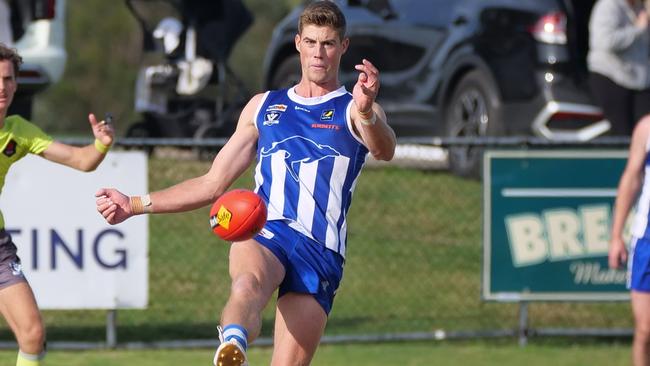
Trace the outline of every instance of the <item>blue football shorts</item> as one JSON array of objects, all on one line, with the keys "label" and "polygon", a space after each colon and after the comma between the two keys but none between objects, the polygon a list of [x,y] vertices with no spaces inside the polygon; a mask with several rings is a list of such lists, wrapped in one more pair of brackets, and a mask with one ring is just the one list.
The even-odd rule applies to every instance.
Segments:
[{"label": "blue football shorts", "polygon": [[312,294],[328,315],[333,305],[334,298],[343,275],[344,260],[341,255],[327,248],[323,245],[289,227],[287,222],[274,220],[267,222],[263,230],[254,239],[273,253],[280,260],[286,271],[285,277],[279,287],[278,298],[289,292]]},{"label": "blue football shorts", "polygon": [[628,289],[641,292],[650,292],[650,239],[644,238],[633,238],[631,242],[628,261],[628,281],[627,285]]}]

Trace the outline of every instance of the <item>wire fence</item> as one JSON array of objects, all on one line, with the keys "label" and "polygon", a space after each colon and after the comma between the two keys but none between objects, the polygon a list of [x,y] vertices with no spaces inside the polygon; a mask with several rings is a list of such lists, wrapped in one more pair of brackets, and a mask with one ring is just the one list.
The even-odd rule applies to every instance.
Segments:
[{"label": "wire fence", "polygon": [[[523,137],[517,138],[476,140],[423,138],[400,140],[400,154],[394,164],[369,164],[359,181],[349,216],[348,251],[344,275],[325,334],[324,342],[337,342],[500,337],[544,335],[630,336],[633,322],[626,302],[550,302],[512,303],[488,302],[481,299],[482,238],[482,183],[478,180],[455,177],[446,170],[444,147],[455,146],[496,147],[510,149],[550,148],[627,149],[628,138],[609,138],[586,143],[569,141],[557,143]],[[215,346],[217,338],[215,328],[229,292],[227,264],[228,244],[211,234],[207,220],[209,207],[191,212],[150,216],[149,304],[146,310],[87,310],[43,311],[50,347],[57,348]],[[148,178],[151,192],[208,171],[214,155],[226,140],[216,139],[124,139],[117,144],[116,149],[145,149],[150,152]],[[254,345],[271,344],[275,297],[264,312],[262,336]],[[11,333],[6,325],[0,331],[0,346],[14,347]],[[250,171],[234,184],[248,189],[254,187]],[[84,143],[89,141],[69,139],[67,143]],[[426,161],[431,164],[409,164]]]}]

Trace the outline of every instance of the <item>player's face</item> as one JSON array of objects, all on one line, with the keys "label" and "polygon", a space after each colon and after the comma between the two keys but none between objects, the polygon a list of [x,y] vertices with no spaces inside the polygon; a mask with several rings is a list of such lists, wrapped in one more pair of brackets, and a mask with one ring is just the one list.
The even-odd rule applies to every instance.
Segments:
[{"label": "player's face", "polygon": [[300,55],[303,79],[321,85],[331,83],[338,84],[338,70],[341,57],[346,50],[349,42],[347,38],[340,40],[339,36],[335,30],[330,27],[324,27],[313,25],[307,25],[303,29],[301,34],[295,36],[296,47]]},{"label": "player's face", "polygon": [[4,114],[8,108],[12,101],[17,87],[15,74],[13,65],[11,61],[7,60],[0,60],[0,113]]}]

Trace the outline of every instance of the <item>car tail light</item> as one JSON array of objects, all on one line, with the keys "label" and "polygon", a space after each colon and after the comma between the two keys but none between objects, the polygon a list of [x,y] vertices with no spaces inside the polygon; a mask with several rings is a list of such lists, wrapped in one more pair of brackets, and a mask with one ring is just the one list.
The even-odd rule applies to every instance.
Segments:
[{"label": "car tail light", "polygon": [[56,0],[32,0],[33,8],[33,17],[35,20],[46,19],[53,19],[55,16],[55,10]]},{"label": "car tail light", "polygon": [[537,41],[549,44],[567,44],[567,39],[566,28],[567,20],[566,15],[562,12],[554,12],[548,13],[539,18],[537,22],[530,28],[530,32]]},{"label": "car tail light", "polygon": [[39,78],[43,77],[40,71],[31,69],[27,70],[22,69],[19,71],[18,78],[34,79]]},{"label": "car tail light", "polygon": [[602,113],[596,112],[580,112],[558,111],[553,114],[547,124],[547,128],[548,128],[554,131],[575,131],[587,128],[591,126],[596,126],[598,122],[603,121],[604,117]]},{"label": "car tail light", "polygon": [[586,113],[558,111],[552,115],[551,119],[556,121],[567,120],[583,120],[591,122],[602,120],[605,116],[601,113]]}]

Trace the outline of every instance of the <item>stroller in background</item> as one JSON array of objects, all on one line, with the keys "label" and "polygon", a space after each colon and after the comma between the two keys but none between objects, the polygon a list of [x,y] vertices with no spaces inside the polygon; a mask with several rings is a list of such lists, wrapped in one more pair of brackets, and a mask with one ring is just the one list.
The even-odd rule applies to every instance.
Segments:
[{"label": "stroller in background", "polygon": [[142,119],[130,125],[125,137],[204,138],[227,137],[234,131],[240,111],[250,96],[243,83],[228,65],[227,61],[234,44],[253,22],[252,14],[240,0],[125,0],[127,6],[138,22],[142,30],[143,38],[144,61],[137,78],[135,94],[135,111],[141,113]]}]

